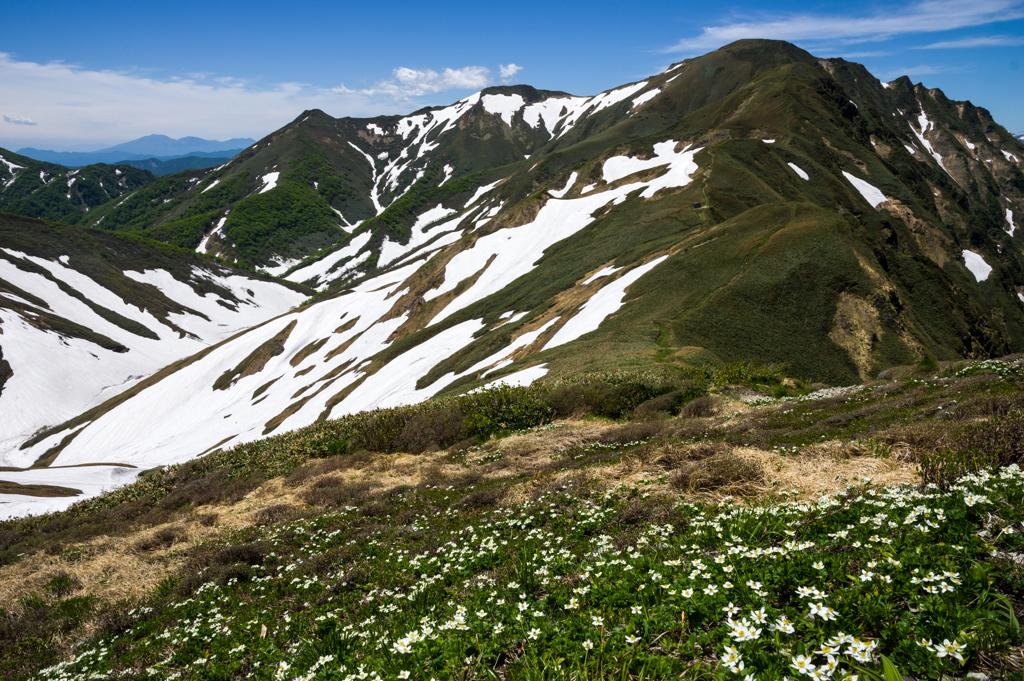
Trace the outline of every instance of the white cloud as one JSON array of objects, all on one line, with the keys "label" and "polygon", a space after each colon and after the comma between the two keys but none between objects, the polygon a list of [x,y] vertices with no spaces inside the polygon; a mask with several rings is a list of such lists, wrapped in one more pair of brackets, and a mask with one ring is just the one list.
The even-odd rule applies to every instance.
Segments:
[{"label": "white cloud", "polygon": [[480,89],[490,84],[489,69],[481,66],[469,66],[458,69],[445,68],[441,73],[428,69],[419,70],[401,67],[395,69],[392,78],[377,82],[373,87],[362,89],[349,89],[342,84],[332,89],[334,93],[356,95],[374,98],[382,98],[397,101],[406,101],[413,98],[438,93],[452,89]]},{"label": "white cloud", "polygon": [[499,65],[500,77],[502,82],[507,82],[514,78],[518,72],[519,72],[524,68],[513,63],[506,65]]},{"label": "white cloud", "polygon": [[[259,86],[232,78],[201,74],[160,80],[147,74],[91,70],[63,63],[42,64],[17,60],[0,51],[0,91],[7,106],[17,106],[19,117],[6,116],[7,123],[19,120],[39,121],[38,125],[3,125],[0,129],[0,147],[15,149],[29,146],[62,150],[101,148],[151,134],[163,134],[173,137],[196,136],[208,139],[260,138],[291,121],[306,109],[321,109],[332,115],[368,116],[408,113],[408,104],[400,101],[379,102],[360,92],[340,92],[303,83],[281,83]],[[478,87],[481,77],[470,70],[448,71],[444,77],[449,86]],[[437,92],[441,89],[420,84],[419,93]]]},{"label": "white cloud", "polygon": [[7,123],[18,125],[23,125],[34,126],[38,123],[28,118],[16,116],[12,117],[6,116],[8,115],[3,115],[3,120]]},{"label": "white cloud", "polygon": [[975,0],[969,3],[958,0],[926,0],[897,9],[878,11],[870,16],[790,14],[757,20],[737,21],[717,26],[704,27],[700,36],[684,39],[664,52],[703,52],[740,39],[763,38],[793,41],[812,41],[825,39],[853,43],[886,40],[899,35],[928,33],[977,26],[1024,17],[1024,4],[1019,0]]},{"label": "white cloud", "polygon": [[1024,38],[1001,35],[996,35],[992,36],[984,36],[948,41],[944,41],[914,48],[915,49],[933,49],[966,48],[982,47],[1005,46],[1017,46],[1024,45]]}]

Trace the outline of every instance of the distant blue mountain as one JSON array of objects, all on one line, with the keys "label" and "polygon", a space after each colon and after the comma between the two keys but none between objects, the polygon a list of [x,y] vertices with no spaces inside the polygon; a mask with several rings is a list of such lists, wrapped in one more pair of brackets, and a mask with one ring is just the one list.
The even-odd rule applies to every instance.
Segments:
[{"label": "distant blue mountain", "polygon": [[164,135],[149,135],[144,137],[111,147],[91,152],[60,152],[30,148],[19,149],[17,153],[37,160],[55,163],[69,167],[77,167],[98,163],[113,163],[125,160],[145,160],[153,158],[164,161],[190,156],[223,158],[233,156],[256,141],[250,138],[235,138],[224,141],[214,141],[193,137],[173,139]]}]

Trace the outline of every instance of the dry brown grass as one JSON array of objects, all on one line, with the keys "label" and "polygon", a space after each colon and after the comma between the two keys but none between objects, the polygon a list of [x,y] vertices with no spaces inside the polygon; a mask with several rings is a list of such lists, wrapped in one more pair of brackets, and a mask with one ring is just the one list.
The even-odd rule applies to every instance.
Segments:
[{"label": "dry brown grass", "polygon": [[[551,490],[586,485],[596,488],[647,482],[651,492],[711,500],[737,495],[753,500],[787,491],[807,500],[842,490],[868,477],[878,486],[920,482],[911,456],[876,457],[852,443],[828,442],[809,447],[797,456],[782,456],[754,448],[704,443],[685,445],[665,443],[681,432],[704,428],[715,420],[682,420],[630,425],[596,421],[564,421],[548,429],[492,441],[477,450],[458,455],[456,450],[419,454],[357,454],[311,462],[288,477],[266,481],[237,503],[203,505],[201,514],[187,512],[174,515],[172,523],[144,529],[123,537],[99,537],[75,546],[75,552],[51,556],[42,551],[0,568],[0,603],[15,603],[24,595],[37,592],[52,578],[63,573],[81,582],[80,595],[91,595],[107,601],[140,597],[151,592],[162,579],[181,569],[191,548],[247,526],[280,522],[315,511],[304,499],[308,492],[329,479],[365,487],[367,496],[374,497],[396,489],[428,486],[462,488],[483,482],[526,475],[523,481],[503,488],[500,493],[466,498],[466,504],[517,504]],[[622,460],[615,454],[573,465],[573,456],[590,444],[634,437],[629,427],[650,438],[648,445],[632,448]],[[742,407],[720,403],[723,412]],[[176,534],[173,542],[165,542],[169,532]],[[901,452],[899,445],[892,445],[895,455]],[[501,460],[487,461],[500,452]]]},{"label": "dry brown grass", "polygon": [[[140,597],[151,592],[161,580],[178,570],[184,562],[183,556],[189,548],[237,529],[253,524],[252,513],[273,504],[303,505],[290,489],[283,488],[281,479],[274,479],[259,487],[245,499],[234,504],[204,506],[201,514],[183,514],[174,523],[148,528],[120,537],[102,536],[74,545],[75,551],[52,556],[43,551],[23,557],[19,562],[0,567],[0,603],[17,603],[21,596],[40,591],[42,586],[59,574],[66,574],[82,583],[78,595],[91,595],[107,601]],[[184,535],[167,546],[156,536],[173,528],[179,528]],[[215,526],[205,524],[211,515],[217,515]]]}]

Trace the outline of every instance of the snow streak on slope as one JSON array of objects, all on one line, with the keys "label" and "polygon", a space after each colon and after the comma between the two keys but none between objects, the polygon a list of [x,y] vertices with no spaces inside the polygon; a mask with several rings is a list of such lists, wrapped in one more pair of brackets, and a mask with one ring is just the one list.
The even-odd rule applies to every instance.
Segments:
[{"label": "snow streak on slope", "polygon": [[805,180],[809,180],[809,175],[797,165],[789,161],[788,165],[795,173]]},{"label": "snow streak on slope", "polygon": [[873,185],[852,175],[845,171],[842,172],[845,177],[872,207],[876,208],[887,200],[883,193]]},{"label": "snow streak on slope", "polygon": [[588,285],[597,279],[607,276],[621,269],[613,266],[608,266],[597,272],[582,282],[582,285]]},{"label": "snow streak on slope", "polygon": [[581,230],[593,221],[592,215],[597,209],[610,203],[619,203],[639,187],[647,186],[639,196],[649,198],[660,189],[685,186],[697,168],[693,158],[701,149],[673,152],[677,142],[669,141],[654,145],[657,158],[651,161],[620,157],[611,158],[604,164],[607,178],[608,165],[633,167],[645,164],[652,166],[668,165],[665,173],[647,183],[634,183],[568,200],[550,199],[530,224],[504,229],[479,238],[474,247],[458,254],[446,266],[444,283],[437,289],[427,293],[423,298],[430,300],[453,290],[464,280],[480,273],[477,281],[433,318],[435,323],[503,288],[534,269],[547,248]]},{"label": "snow streak on slope", "polygon": [[[326,289],[331,282],[341,279],[341,270],[330,271],[347,259],[354,258],[370,240],[373,235],[368,231],[352,236],[345,246],[335,251],[318,261],[287,274],[284,278],[297,283],[304,283],[321,291]],[[367,251],[366,257],[370,256]]]},{"label": "snow streak on slope", "polygon": [[572,109],[577,103],[587,100],[582,97],[561,97],[547,99],[541,102],[537,102],[524,107],[523,119],[526,124],[533,128],[538,128],[542,122],[547,131],[552,134],[563,116],[562,111],[566,108]]},{"label": "snow streak on slope", "polygon": [[941,168],[949,174],[948,170],[943,163],[942,156],[935,151],[931,144],[923,135],[934,126],[921,107],[921,112],[918,117],[918,126],[921,131],[917,132],[911,124],[911,129],[930,155],[935,159]]},{"label": "snow streak on slope", "polygon": [[630,97],[641,90],[648,84],[646,80],[639,83],[629,85],[588,98],[566,102],[568,113],[562,120],[561,126],[554,138],[561,137],[574,127],[583,118],[597,113]]},{"label": "snow streak on slope", "polygon": [[585,303],[582,307],[545,345],[543,350],[547,350],[570,342],[591,331],[596,330],[605,318],[620,308],[625,301],[625,289],[669,257],[664,256],[644,265],[636,268],[605,286]]},{"label": "snow streak on slope", "polygon": [[404,245],[384,239],[378,261],[378,266],[382,267],[390,264],[400,259],[405,255],[425,244],[437,236],[448,232],[458,224],[459,219],[436,225],[428,232],[424,231],[426,226],[454,214],[452,210],[439,205],[422,213],[418,218],[412,229],[408,244]]},{"label": "snow streak on slope", "polygon": [[555,198],[562,198],[571,188],[575,183],[578,177],[578,172],[573,172],[568,179],[565,186],[559,190],[549,190],[548,193]]},{"label": "snow streak on slope", "polygon": [[[693,158],[702,148],[690,150],[689,146],[678,152],[674,151],[678,143],[670,140],[653,145],[655,157],[651,159],[640,159],[623,156],[612,157],[605,162],[602,170],[605,181],[610,183],[641,171],[668,165],[667,172],[646,183],[647,188],[639,195],[644,198],[650,198],[663,189],[684,186],[689,183],[691,175],[698,169]],[[623,193],[620,199],[626,198]],[[635,189],[636,185],[629,185]]]},{"label": "snow streak on slope", "polygon": [[547,374],[546,364],[542,364],[533,366],[505,376],[481,386],[480,390],[499,385],[506,385],[514,387],[521,386],[527,386]]},{"label": "snow streak on slope", "polygon": [[637,109],[655,97],[661,92],[659,89],[655,88],[633,99],[632,104],[632,108]]},{"label": "snow streak on slope", "polygon": [[53,280],[18,268],[7,259],[0,259],[0,278],[47,302],[48,312],[78,324],[127,348],[126,352],[116,352],[89,341],[38,328],[32,315],[26,316],[5,309],[0,343],[13,371],[0,396],[0,465],[27,466],[38,457],[17,451],[17,445],[40,428],[62,422],[114,396],[163,367],[293,307],[305,296],[276,284],[194,267],[192,279],[206,279],[231,291],[241,304],[223,300],[213,292],[201,297],[191,286],[176,280],[166,271],[126,272],[126,276],[159,289],[187,311],[168,314],[168,320],[189,335],[183,335],[148,312],[123,300],[121,294],[107,289],[65,263],[30,256],[4,249],[9,256],[40,266],[95,305],[110,310],[145,327],[160,338],[156,339],[136,335],[104,318],[79,299],[63,291]]},{"label": "snow streak on slope", "polygon": [[216,227],[203,237],[201,243],[197,246],[196,251],[200,253],[206,253],[208,250],[208,245],[212,237],[219,234],[222,238],[225,236],[223,229],[227,219],[226,215],[220,219]]}]

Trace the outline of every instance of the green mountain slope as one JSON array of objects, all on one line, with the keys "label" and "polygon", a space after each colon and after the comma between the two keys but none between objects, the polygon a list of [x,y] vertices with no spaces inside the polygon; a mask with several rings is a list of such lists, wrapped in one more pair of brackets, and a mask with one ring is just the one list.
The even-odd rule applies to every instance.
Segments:
[{"label": "green mountain slope", "polygon": [[123,195],[143,187],[156,179],[152,173],[124,164],[117,165],[95,164],[72,170],[56,164],[35,160],[0,148],[0,211],[36,218],[73,224],[91,210]]},{"label": "green mountain slope", "polygon": [[796,378],[851,385],[899,363],[999,356],[1024,350],[1024,254],[1016,227],[1024,211],[1023,146],[980,109],[901,79],[883,85],[855,63],[820,59],[781,41],[741,41],[645,80],[587,98],[521,87],[486,90],[452,105],[398,117],[339,119],[309,111],[219,169],[168,176],[88,213],[88,220],[265,268],[322,291],[313,303],[217,346],[172,372],[151,377],[128,399],[110,401],[49,431],[49,444],[19,442],[18,457],[51,456],[61,466],[96,461],[92,443],[101,442],[107,455],[143,468],[184,461],[205,452],[343,415],[465,392],[501,380],[518,386],[539,379],[554,383],[594,372],[651,371],[680,377],[697,366],[746,361],[785,363]]},{"label": "green mountain slope", "polygon": [[226,155],[222,157],[188,156],[164,160],[153,158],[142,160],[129,160],[119,161],[118,165],[129,165],[133,167],[148,170],[158,177],[172,174],[186,170],[202,169],[222,165],[230,160],[230,156]]}]

